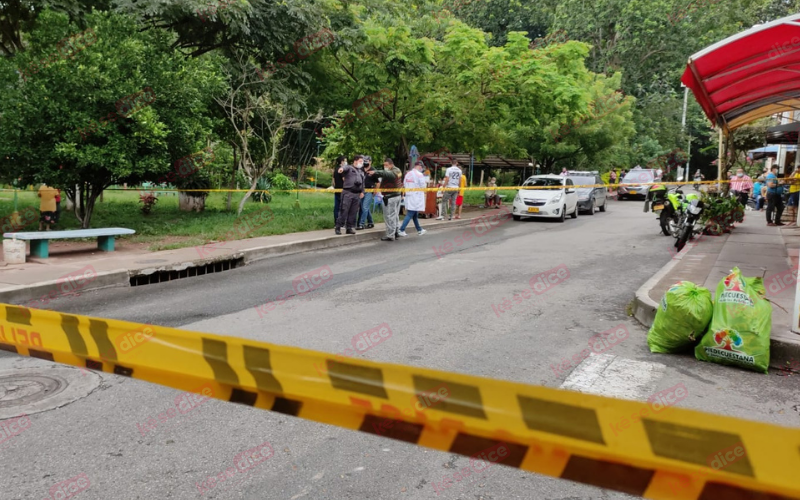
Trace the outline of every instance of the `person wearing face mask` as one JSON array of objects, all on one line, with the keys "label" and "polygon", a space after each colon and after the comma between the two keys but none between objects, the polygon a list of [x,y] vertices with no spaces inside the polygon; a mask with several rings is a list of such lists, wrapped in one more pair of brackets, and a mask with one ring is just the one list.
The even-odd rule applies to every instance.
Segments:
[{"label": "person wearing face mask", "polygon": [[362,169],[364,161],[361,155],[355,156],[353,165],[345,165],[339,168],[338,172],[343,175],[342,202],[340,213],[335,226],[335,234],[340,235],[342,226],[346,226],[346,234],[356,234],[355,230],[356,220],[360,204],[360,200],[364,197],[364,173]]},{"label": "person wearing face mask", "polygon": [[[406,215],[398,234],[401,237],[409,236],[404,232],[407,226],[412,219],[420,237],[427,232],[420,225],[418,219],[418,213],[425,210],[425,191],[407,191],[405,197]],[[426,188],[427,183],[422,172],[423,162],[417,162],[414,168],[407,173],[404,180],[404,187],[407,189]]]},{"label": "person wearing face mask", "polygon": [[781,219],[784,207],[782,197],[783,186],[779,182],[777,175],[780,165],[772,165],[771,172],[765,179],[766,185],[767,208],[766,210],[767,226],[783,226]]},{"label": "person wearing face mask", "polygon": [[741,204],[746,206],[750,193],[753,189],[754,186],[751,178],[745,174],[743,169],[739,168],[737,171],[736,176],[731,179],[731,189],[738,199]]},{"label": "person wearing face mask", "polygon": [[[337,167],[333,173],[333,185],[334,189],[343,189],[343,178],[338,169],[347,165],[347,158],[344,156],[339,156],[336,160]],[[334,223],[336,224],[339,218],[342,194],[341,192],[334,193]]]},{"label": "person wearing face mask", "polygon": [[383,165],[384,169],[381,171],[370,169],[365,172],[367,176],[372,178],[372,180],[379,183],[384,201],[386,207],[384,211],[384,217],[386,229],[386,234],[380,241],[395,241],[399,222],[399,212],[401,197],[401,192],[396,190],[402,189],[402,173],[394,164],[392,158],[386,158]]}]

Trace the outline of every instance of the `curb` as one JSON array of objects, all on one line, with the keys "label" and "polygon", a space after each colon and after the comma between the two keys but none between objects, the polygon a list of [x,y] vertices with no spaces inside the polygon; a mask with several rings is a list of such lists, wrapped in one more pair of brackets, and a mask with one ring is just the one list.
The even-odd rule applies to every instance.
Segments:
[{"label": "curb", "polygon": [[[678,254],[668,263],[636,291],[633,309],[633,317],[648,330],[652,326],[659,304],[650,298],[649,292],[662,278],[668,274],[692,248],[688,248]],[[770,368],[780,369],[793,360],[800,360],[800,342],[796,343],[777,340],[771,336],[770,341]]]},{"label": "curb", "polygon": [[[337,235],[310,240],[285,243],[254,248],[242,251],[245,258],[245,264],[256,262],[274,256],[290,255],[309,251],[340,247],[361,243],[374,240],[378,240],[386,234],[385,230],[366,233],[358,233],[354,235]],[[434,229],[441,227],[460,227],[470,225],[474,219],[461,219],[450,221],[440,221],[426,224],[427,228]],[[435,219],[425,219],[431,221]],[[409,237],[414,235],[409,233]]]},{"label": "curb", "polygon": [[649,291],[677,265],[688,252],[692,248],[687,248],[674,257],[654,275],[643,284],[635,293],[634,312],[633,317],[648,329],[652,326],[659,304],[650,298]]},{"label": "curb", "polygon": [[[355,235],[335,235],[315,239],[270,245],[235,251],[228,254],[188,261],[170,263],[162,266],[134,269],[122,269],[98,273],[96,279],[75,293],[114,287],[130,287],[130,277],[146,275],[164,271],[180,271],[190,267],[201,266],[224,260],[243,259],[245,266],[271,257],[296,254],[311,251],[352,245],[380,239],[386,234],[384,229]],[[16,303],[22,305],[36,299],[41,300],[53,292],[57,292],[60,283],[54,280],[34,284],[15,287],[0,291],[0,303]],[[448,221],[438,221],[425,224],[431,230],[443,227],[461,227],[470,225],[475,218]],[[55,300],[69,296],[61,294],[47,300]]]},{"label": "curb", "polygon": [[[46,300],[45,305],[51,300],[56,300],[69,297],[71,294],[53,294],[59,292],[59,286],[64,283],[56,280],[52,280],[25,286],[19,286],[0,292],[0,302],[9,303],[15,302],[21,304],[28,303],[33,300],[42,301]],[[90,290],[95,290],[113,287],[129,286],[129,274],[128,270],[121,269],[117,270],[97,273],[95,279],[88,285],[74,292],[75,296],[81,293]]]}]

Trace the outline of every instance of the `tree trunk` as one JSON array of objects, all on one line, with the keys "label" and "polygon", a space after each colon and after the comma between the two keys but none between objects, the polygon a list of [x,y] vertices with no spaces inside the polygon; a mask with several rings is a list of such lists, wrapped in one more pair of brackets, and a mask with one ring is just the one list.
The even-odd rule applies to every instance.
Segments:
[{"label": "tree trunk", "polygon": [[179,210],[189,212],[194,211],[198,213],[204,211],[205,205],[206,196],[192,196],[188,193],[184,192],[179,192]]},{"label": "tree trunk", "polygon": [[409,158],[408,153],[408,149],[406,148],[404,143],[401,143],[396,146],[395,151],[395,157],[396,167],[399,168],[405,175],[405,165]]},{"label": "tree trunk", "polygon": [[68,198],[72,198],[75,202],[73,207],[76,218],[80,221],[82,229],[88,229],[90,226],[91,219],[96,201],[103,191],[109,185],[102,185],[98,186],[87,183],[76,185],[72,190],[66,189]]},{"label": "tree trunk", "polygon": [[252,183],[252,184],[239,204],[238,210],[237,212],[237,216],[241,214],[245,203],[249,198],[255,190],[257,185],[258,177],[254,177]]},{"label": "tree trunk", "polygon": [[[236,183],[236,174],[238,170],[237,156],[237,152],[236,145],[232,143],[233,149],[233,163],[232,168],[231,177],[228,188],[231,190],[235,189]],[[226,207],[226,211],[230,211],[232,203],[232,191],[229,191],[227,195]]]}]

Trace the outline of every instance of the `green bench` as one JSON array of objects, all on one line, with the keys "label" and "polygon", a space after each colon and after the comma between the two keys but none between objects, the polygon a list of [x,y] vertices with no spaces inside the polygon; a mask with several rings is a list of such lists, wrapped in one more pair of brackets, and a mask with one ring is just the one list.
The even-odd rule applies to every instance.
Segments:
[{"label": "green bench", "polygon": [[114,240],[115,236],[135,234],[135,230],[123,228],[100,228],[96,229],[90,229],[55,231],[23,232],[12,232],[3,234],[4,238],[30,241],[30,253],[32,257],[45,258],[49,258],[49,240],[57,239],[91,238],[98,237],[98,250],[110,252],[114,250]]}]

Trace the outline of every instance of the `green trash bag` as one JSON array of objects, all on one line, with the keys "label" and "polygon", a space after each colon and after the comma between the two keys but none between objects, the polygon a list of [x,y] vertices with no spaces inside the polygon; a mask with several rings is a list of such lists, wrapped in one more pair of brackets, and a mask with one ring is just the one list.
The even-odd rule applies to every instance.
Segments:
[{"label": "green trash bag", "polygon": [[663,297],[659,306],[652,326],[647,335],[647,341],[651,352],[672,353],[687,351],[696,345],[697,341],[702,335],[711,320],[713,307],[710,291],[691,282],[681,281],[669,288]]},{"label": "green trash bag", "polygon": [[741,367],[764,373],[768,373],[772,310],[772,306],[765,298],[765,289],[761,277],[745,278],[737,267],[717,285],[712,321],[709,330],[695,350],[695,356],[699,360]]}]

